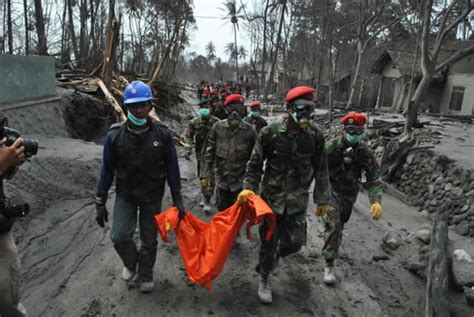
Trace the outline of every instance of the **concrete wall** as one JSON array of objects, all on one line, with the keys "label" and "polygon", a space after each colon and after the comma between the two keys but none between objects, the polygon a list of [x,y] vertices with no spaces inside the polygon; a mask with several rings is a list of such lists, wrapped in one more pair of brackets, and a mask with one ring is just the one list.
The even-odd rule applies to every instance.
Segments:
[{"label": "concrete wall", "polygon": [[0,85],[0,109],[2,109],[2,105],[8,105],[14,103],[32,100],[37,100],[51,97],[56,95],[55,88],[55,71],[54,58],[42,56],[0,55],[0,71],[2,78]]},{"label": "concrete wall", "polygon": [[[449,73],[441,101],[440,106],[440,112],[462,115],[474,115],[474,74],[453,74]],[[465,87],[463,101],[461,111],[457,111],[449,109],[449,107],[451,100],[451,95],[453,86],[460,86]]]}]

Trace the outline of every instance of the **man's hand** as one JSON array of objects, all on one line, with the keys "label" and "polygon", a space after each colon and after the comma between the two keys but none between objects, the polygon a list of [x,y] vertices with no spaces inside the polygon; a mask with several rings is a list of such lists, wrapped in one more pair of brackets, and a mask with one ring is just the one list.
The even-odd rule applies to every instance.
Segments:
[{"label": "man's hand", "polygon": [[185,210],[181,193],[181,190],[178,188],[170,188],[171,194],[173,200],[174,206],[178,209],[179,215],[178,215],[180,220],[184,219],[185,217]]},{"label": "man's hand", "polygon": [[201,181],[201,185],[204,187],[210,187],[214,184],[213,183],[212,179],[208,178],[202,178]]},{"label": "man's hand", "polygon": [[96,198],[96,218],[95,218],[100,227],[104,228],[105,227],[105,223],[108,222],[108,212],[105,205],[106,203],[106,197],[97,195]]},{"label": "man's hand", "polygon": [[381,204],[379,202],[375,202],[371,205],[371,209],[370,211],[373,219],[375,220],[379,220],[381,217],[383,212],[383,208]]},{"label": "man's hand", "polygon": [[322,217],[327,215],[330,211],[335,210],[333,209],[335,208],[328,204],[322,204],[320,205],[318,204],[315,210],[315,215],[318,217]]},{"label": "man's hand", "polygon": [[241,191],[238,196],[237,201],[238,202],[242,204],[247,202],[249,196],[255,195],[255,193],[251,190],[245,189]]},{"label": "man's hand", "polygon": [[182,202],[182,200],[181,200],[177,202],[175,202],[175,206],[178,210],[179,212],[178,216],[180,220],[184,219],[185,217],[185,210],[184,206]]},{"label": "man's hand", "polygon": [[[25,162],[26,158],[24,146],[22,144],[22,139],[18,138],[11,146],[0,146],[0,173],[8,169],[8,168],[20,165]],[[3,140],[0,142],[3,143]]]}]

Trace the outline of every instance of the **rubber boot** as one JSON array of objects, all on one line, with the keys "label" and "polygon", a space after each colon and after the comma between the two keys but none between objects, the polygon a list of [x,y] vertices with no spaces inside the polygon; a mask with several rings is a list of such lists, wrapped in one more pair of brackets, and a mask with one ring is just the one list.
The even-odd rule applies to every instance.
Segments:
[{"label": "rubber boot", "polygon": [[211,213],[211,209],[212,211],[211,206],[210,199],[206,198],[205,199],[203,203],[203,209],[206,215],[210,215]]},{"label": "rubber boot", "polygon": [[336,278],[334,272],[334,267],[332,266],[326,266],[324,270],[324,276],[323,280],[326,285],[334,285],[336,282]]},{"label": "rubber boot", "polygon": [[258,287],[258,292],[257,292],[260,302],[264,304],[271,304],[272,302],[272,295],[271,284],[270,275],[261,275],[260,277],[260,281]]}]

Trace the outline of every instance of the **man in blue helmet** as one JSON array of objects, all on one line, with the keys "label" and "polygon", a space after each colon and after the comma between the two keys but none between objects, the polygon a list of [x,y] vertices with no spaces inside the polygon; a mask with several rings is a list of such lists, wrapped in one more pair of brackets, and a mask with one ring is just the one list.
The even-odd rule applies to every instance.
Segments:
[{"label": "man in blue helmet", "polygon": [[[148,115],[152,108],[151,101],[153,97],[150,87],[141,81],[135,81],[125,88],[124,97],[124,104],[128,113],[126,122],[112,125],[105,138],[100,178],[98,183],[96,197],[96,220],[102,228],[108,220],[108,213],[106,207],[107,194],[115,174],[116,180],[116,194],[111,231],[111,239],[118,254],[123,262],[122,280],[131,281],[137,273],[141,292],[150,293],[154,290],[153,269],[156,260],[157,244],[157,233],[154,216],[161,211],[162,200],[165,189],[165,179],[168,183],[174,204],[178,208],[180,220],[185,216],[185,212],[181,194],[180,173],[176,151],[172,134],[168,128],[160,122],[150,120]],[[139,217],[141,247],[138,249],[133,239],[137,223]]]}]

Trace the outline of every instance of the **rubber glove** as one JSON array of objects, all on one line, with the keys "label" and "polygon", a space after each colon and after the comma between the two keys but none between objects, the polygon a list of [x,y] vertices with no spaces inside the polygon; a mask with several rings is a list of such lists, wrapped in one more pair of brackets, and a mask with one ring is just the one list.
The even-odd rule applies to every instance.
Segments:
[{"label": "rubber glove", "polygon": [[104,228],[105,227],[105,223],[108,222],[108,212],[106,208],[106,202],[107,196],[105,195],[98,195],[100,194],[96,195],[96,216],[95,218],[100,227]]},{"label": "rubber glove", "polygon": [[185,210],[181,193],[180,189],[176,188],[171,188],[170,190],[174,205],[178,210],[179,212],[178,216],[180,220],[184,219],[185,215]]},{"label": "rubber glove", "polygon": [[214,184],[213,183],[212,179],[208,178],[202,178],[201,181],[201,185],[204,187],[210,187]]},{"label": "rubber glove", "polygon": [[238,202],[242,204],[242,203],[246,203],[249,196],[255,195],[255,193],[251,190],[245,189],[241,191],[238,196],[237,201]]},{"label": "rubber glove", "polygon": [[322,204],[320,205],[318,204],[315,210],[315,215],[319,217],[325,216],[331,211],[335,209],[330,205],[328,204]]},{"label": "rubber glove", "polygon": [[371,205],[371,209],[370,211],[373,219],[375,220],[379,220],[381,217],[383,212],[383,208],[381,204],[379,202],[375,202]]}]

